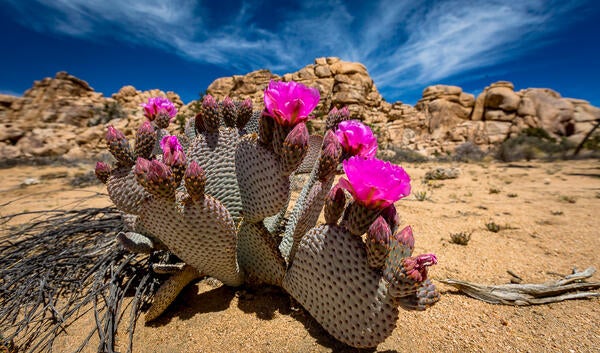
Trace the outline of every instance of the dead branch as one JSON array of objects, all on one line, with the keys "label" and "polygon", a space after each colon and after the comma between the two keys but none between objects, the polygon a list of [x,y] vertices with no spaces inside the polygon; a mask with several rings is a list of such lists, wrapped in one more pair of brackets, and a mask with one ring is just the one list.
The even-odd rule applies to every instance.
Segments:
[{"label": "dead branch", "polygon": [[596,297],[600,297],[600,292],[594,290],[600,289],[600,282],[584,282],[584,280],[591,277],[595,272],[595,267],[590,267],[585,270],[580,272],[575,271],[574,273],[556,281],[552,281],[541,284],[521,284],[485,285],[452,279],[440,280],[441,282],[452,286],[469,296],[489,303],[509,305],[534,305],[552,303],[566,300],[577,299],[584,299]]}]

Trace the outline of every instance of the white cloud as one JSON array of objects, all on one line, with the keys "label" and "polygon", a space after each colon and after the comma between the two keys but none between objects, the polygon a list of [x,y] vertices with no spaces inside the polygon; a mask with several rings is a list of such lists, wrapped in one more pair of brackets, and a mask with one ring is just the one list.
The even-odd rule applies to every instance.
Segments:
[{"label": "white cloud", "polygon": [[[242,72],[265,67],[278,72],[294,71],[319,56],[339,56],[343,59],[364,62],[381,90],[421,88],[427,84],[498,64],[547,44],[553,33],[575,20],[574,10],[581,5],[580,1],[561,2],[553,0],[487,1],[451,0],[443,1],[381,0],[359,9],[340,0],[321,1],[317,0],[301,1],[296,10],[278,18],[266,18],[273,14],[260,12],[259,6],[246,3],[225,15],[211,12],[210,4],[187,0],[162,1],[156,0],[37,0],[38,4],[50,10],[48,15],[37,18],[23,17],[39,31],[53,31],[71,36],[126,41],[170,50],[187,59],[233,68]],[[8,1],[23,14],[42,13],[29,11],[27,3],[17,0]]]}]

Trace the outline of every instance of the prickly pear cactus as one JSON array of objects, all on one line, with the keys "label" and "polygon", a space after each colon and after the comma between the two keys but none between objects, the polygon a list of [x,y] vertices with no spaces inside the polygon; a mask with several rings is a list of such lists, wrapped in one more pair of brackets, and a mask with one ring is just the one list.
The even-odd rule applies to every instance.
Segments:
[{"label": "prickly pear cactus", "polygon": [[[119,234],[118,241],[132,252],[168,251],[182,262],[154,264],[153,271],[173,274],[159,289],[145,321],[156,319],[188,283],[200,277],[211,276],[232,287],[248,283],[262,283],[280,286],[299,302],[333,337],[353,347],[375,347],[389,336],[395,327],[400,307],[409,310],[424,310],[439,300],[439,295],[427,275],[427,268],[438,261],[433,254],[413,256],[414,240],[410,226],[398,232],[399,218],[393,203],[410,193],[410,178],[401,167],[376,159],[377,143],[370,129],[358,121],[349,120],[348,109],[332,109],[327,118],[327,132],[311,173],[291,211],[286,213],[290,200],[290,177],[302,162],[308,150],[309,138],[306,123],[319,100],[318,90],[293,82],[273,82],[265,89],[265,111],[253,113],[251,101],[235,102],[228,97],[218,103],[211,95],[203,98],[201,111],[187,123],[184,137],[169,136],[165,129],[177,111],[165,98],[152,98],[143,106],[147,121],[139,127],[133,146],[116,128],[109,127],[106,137],[108,148],[117,161],[114,166],[99,162],[96,167],[96,176],[105,183],[113,203],[127,215],[123,218],[130,231]],[[332,185],[341,162],[347,177]],[[316,225],[322,210],[327,224]]]}]

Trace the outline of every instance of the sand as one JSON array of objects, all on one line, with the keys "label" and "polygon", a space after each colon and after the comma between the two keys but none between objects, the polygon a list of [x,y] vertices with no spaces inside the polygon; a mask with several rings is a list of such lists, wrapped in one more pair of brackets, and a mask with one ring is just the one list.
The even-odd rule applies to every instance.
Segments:
[{"label": "sand", "polygon": [[[488,304],[468,297],[441,283],[439,279],[452,278],[487,284],[504,284],[510,281],[509,269],[528,283],[555,280],[577,268],[600,267],[600,164],[596,159],[582,161],[448,164],[431,163],[403,165],[413,179],[413,192],[426,192],[423,202],[412,195],[396,203],[403,223],[412,225],[416,240],[416,253],[434,252],[440,262],[429,273],[443,295],[440,302],[425,312],[401,312],[397,328],[390,337],[377,347],[378,352],[600,352],[600,299],[576,300],[544,305],[520,307]],[[276,288],[242,288],[214,287],[204,281],[187,287],[179,298],[155,324],[146,327],[141,320],[135,332],[134,352],[336,352],[355,351],[332,338],[300,307],[284,292]],[[16,167],[0,170],[0,216],[23,211],[110,205],[102,184],[81,188],[68,185],[71,179],[92,169],[92,164],[75,167]],[[71,352],[93,323],[93,318],[85,317],[76,323],[56,342],[55,352]],[[422,183],[424,173],[438,166],[460,168],[460,176],[455,179]],[[466,246],[450,243],[450,234],[459,232],[471,233],[471,239]],[[490,232],[485,225],[492,222],[500,226],[500,232]],[[36,178],[40,183],[27,186],[21,185],[28,178]],[[92,344],[85,351],[96,352],[96,346]],[[600,281],[600,275],[596,274],[589,280]]]}]

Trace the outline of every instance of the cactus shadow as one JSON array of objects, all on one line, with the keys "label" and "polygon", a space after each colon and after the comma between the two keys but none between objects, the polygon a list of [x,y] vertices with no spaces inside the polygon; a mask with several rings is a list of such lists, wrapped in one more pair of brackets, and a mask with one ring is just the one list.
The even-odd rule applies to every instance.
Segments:
[{"label": "cactus shadow", "polygon": [[259,286],[252,286],[246,285],[237,291],[238,300],[238,308],[244,312],[250,314],[255,314],[259,319],[266,320],[274,319],[276,311],[283,315],[290,315],[291,311],[290,306],[290,299],[288,294],[278,287],[265,285]]},{"label": "cactus shadow", "polygon": [[[273,286],[263,286],[259,287],[245,286],[237,292],[239,309],[249,314],[254,314],[259,318],[265,320],[270,320],[274,318],[276,313],[290,317],[301,323],[312,337],[317,340],[317,344],[330,349],[335,353],[358,353],[377,352],[376,348],[366,349],[360,349],[349,346],[339,341],[333,337],[306,311],[286,292],[281,288]],[[381,351],[381,352],[390,353],[398,353],[394,350]]]},{"label": "cactus shadow", "polygon": [[296,304],[299,309],[290,316],[304,325],[309,334],[316,339],[318,344],[329,349],[334,353],[369,353],[373,352],[388,353],[399,353],[395,350],[378,351],[377,348],[355,348],[339,341],[330,335],[310,314],[297,304]]},{"label": "cactus shadow", "polygon": [[175,317],[185,320],[189,319],[199,314],[223,311],[227,310],[236,294],[236,289],[226,286],[222,286],[214,288],[202,283],[186,286],[175,300],[159,318],[147,325],[155,327],[165,326]]}]

